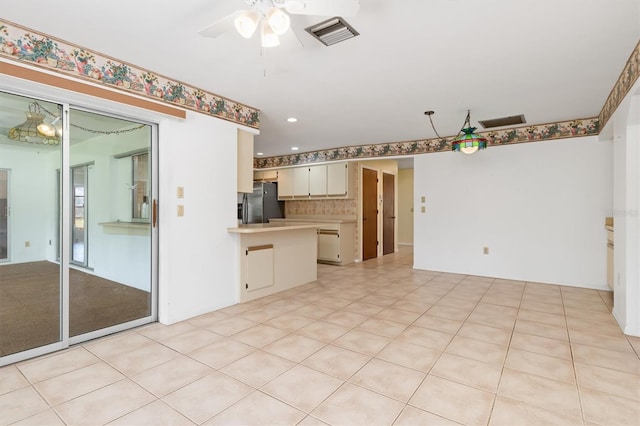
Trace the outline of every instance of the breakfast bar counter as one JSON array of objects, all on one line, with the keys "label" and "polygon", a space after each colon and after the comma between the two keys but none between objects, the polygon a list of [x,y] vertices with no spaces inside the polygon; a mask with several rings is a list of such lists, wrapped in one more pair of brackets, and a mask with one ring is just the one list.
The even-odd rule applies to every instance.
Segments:
[{"label": "breakfast bar counter", "polygon": [[235,228],[228,228],[229,233],[237,234],[240,242],[239,259],[239,299],[241,303],[249,301],[317,280],[317,224],[299,224],[269,223],[240,225]]}]

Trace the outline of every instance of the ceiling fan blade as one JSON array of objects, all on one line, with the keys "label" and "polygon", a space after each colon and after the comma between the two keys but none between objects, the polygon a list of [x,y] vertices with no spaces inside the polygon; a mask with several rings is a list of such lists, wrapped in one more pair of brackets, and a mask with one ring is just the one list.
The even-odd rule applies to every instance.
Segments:
[{"label": "ceiling fan blade", "polygon": [[234,29],[234,22],[237,16],[245,12],[245,10],[239,10],[235,12],[222,18],[203,28],[198,31],[198,34],[204,37],[215,38],[221,35]]},{"label": "ceiling fan blade", "polygon": [[360,4],[360,0],[283,0],[277,1],[275,3],[286,9],[291,14],[327,16],[354,16],[358,12]]}]

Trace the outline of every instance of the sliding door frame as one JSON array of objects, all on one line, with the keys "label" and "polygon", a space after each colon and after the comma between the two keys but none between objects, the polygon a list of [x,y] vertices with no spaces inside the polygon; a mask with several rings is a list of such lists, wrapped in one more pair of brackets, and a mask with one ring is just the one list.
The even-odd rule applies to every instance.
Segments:
[{"label": "sliding door frame", "polygon": [[[0,91],[11,94],[62,105],[62,117],[61,160],[58,186],[62,189],[59,199],[58,220],[60,232],[58,239],[61,296],[60,301],[60,341],[9,355],[0,358],[0,367],[60,350],[75,344],[156,321],[158,317],[158,261],[159,257],[158,240],[158,221],[152,221],[151,232],[151,279],[151,307],[149,316],[69,338],[69,322],[70,290],[69,286],[71,218],[70,139],[69,126],[70,108],[111,116],[149,125],[151,129],[150,154],[151,176],[151,199],[153,204],[157,204],[159,175],[158,174],[158,114],[146,112],[135,107],[127,107],[115,102],[97,99],[81,94],[0,74]],[[125,109],[127,115],[117,112]]]}]

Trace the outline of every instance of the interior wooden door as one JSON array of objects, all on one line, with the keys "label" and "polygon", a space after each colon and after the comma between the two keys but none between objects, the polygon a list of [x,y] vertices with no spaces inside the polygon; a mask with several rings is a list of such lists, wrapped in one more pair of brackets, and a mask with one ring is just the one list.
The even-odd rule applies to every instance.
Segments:
[{"label": "interior wooden door", "polygon": [[395,210],[395,177],[393,174],[383,173],[383,251],[383,255],[393,253],[395,248],[395,223],[396,219]]},{"label": "interior wooden door", "polygon": [[363,168],[362,173],[363,190],[362,209],[362,246],[363,260],[365,260],[377,257],[377,246],[378,242],[377,235],[377,170]]}]

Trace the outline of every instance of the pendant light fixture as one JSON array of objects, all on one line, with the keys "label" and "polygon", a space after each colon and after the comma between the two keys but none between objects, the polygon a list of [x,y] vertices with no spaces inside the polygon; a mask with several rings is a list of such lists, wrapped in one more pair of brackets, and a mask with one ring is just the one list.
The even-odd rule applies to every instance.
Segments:
[{"label": "pendant light fixture", "polygon": [[[466,154],[472,154],[487,147],[487,139],[475,133],[476,127],[472,127],[470,123],[470,111],[468,110],[465,120],[463,124],[462,128],[452,141],[452,151],[462,152]],[[446,141],[446,139],[440,136],[437,131],[432,120],[433,111],[428,110],[423,113],[428,116],[433,130],[438,138],[442,141]]]},{"label": "pendant light fixture", "polygon": [[470,123],[470,111],[468,110],[466,118],[462,128],[460,132],[452,142],[452,151],[460,151],[466,154],[472,154],[487,147],[487,139],[475,133],[476,127],[472,127]]},{"label": "pendant light fixture", "polygon": [[29,110],[25,113],[27,118],[26,121],[10,129],[7,135],[9,139],[23,142],[50,145],[58,145],[60,140],[55,131],[55,127],[49,128],[44,122],[44,114],[40,106],[36,101],[29,104]]}]

